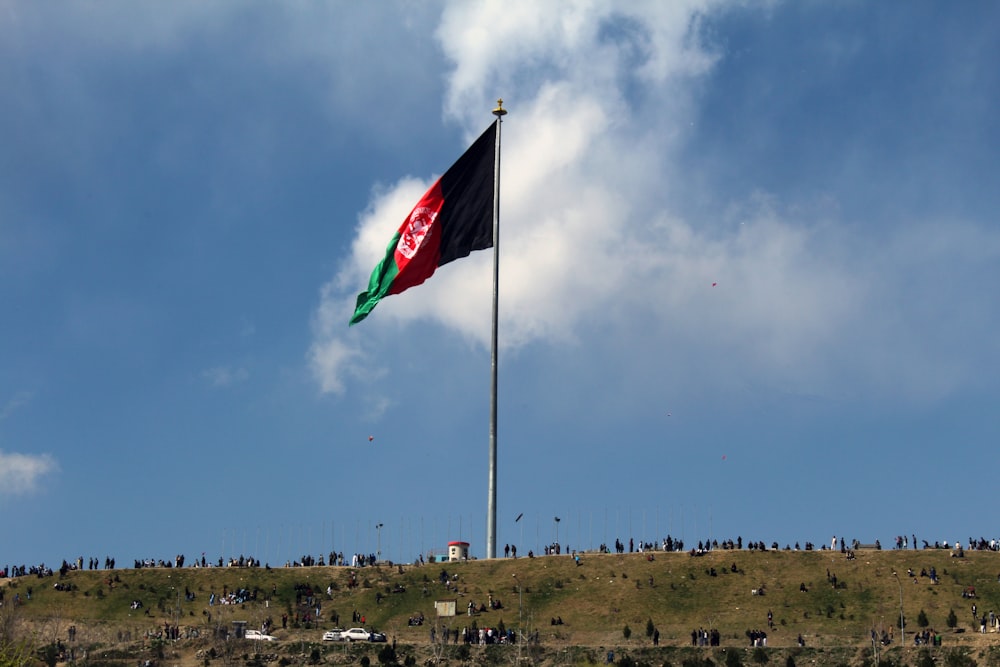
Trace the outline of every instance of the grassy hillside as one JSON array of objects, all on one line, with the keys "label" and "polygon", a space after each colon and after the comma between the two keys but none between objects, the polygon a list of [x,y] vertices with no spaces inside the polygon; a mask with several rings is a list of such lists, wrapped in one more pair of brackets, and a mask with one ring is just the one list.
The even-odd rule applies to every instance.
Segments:
[{"label": "grassy hillside", "polygon": [[[1000,634],[981,635],[973,624],[972,603],[980,614],[1000,611],[1000,552],[967,552],[959,559],[946,550],[896,551],[859,550],[854,561],[835,551],[719,551],[697,557],[682,553],[584,554],[579,564],[567,555],[417,566],[386,565],[363,568],[204,568],[77,571],[45,578],[27,577],[2,582],[8,613],[17,594],[23,602],[14,611],[19,622],[31,629],[38,643],[68,640],[69,626],[75,626],[75,646],[105,651],[138,651],[166,626],[177,626],[182,640],[170,645],[206,648],[209,639],[238,619],[255,628],[271,618],[276,651],[289,646],[306,653],[339,614],[339,627],[352,627],[352,613],[365,615],[366,626],[384,631],[402,647],[429,644],[431,624],[441,627],[517,627],[519,612],[527,632],[537,632],[541,646],[551,648],[584,647],[590,660],[612,647],[625,651],[652,644],[645,634],[649,620],[658,629],[661,647],[690,647],[692,629],[718,629],[722,647],[748,647],[747,630],[767,630],[769,649],[794,647],[801,633],[809,650],[849,649],[851,654],[869,646],[872,628],[892,634],[891,648],[899,648],[900,596],[905,614],[907,647],[911,647],[921,611],[931,627],[943,635],[945,647],[966,646],[992,657],[983,647],[1000,643]],[[208,604],[212,592],[219,598],[241,589],[254,598],[237,604]],[[456,600],[457,616],[437,619],[434,600]],[[491,595],[502,607],[468,617],[468,603],[487,604]],[[319,623],[303,621],[315,609],[306,603],[310,588],[321,606]],[[426,620],[424,626],[408,626],[408,618],[422,613]],[[936,568],[938,583],[918,573]],[[975,587],[976,599],[962,597],[968,586]],[[346,652],[344,647],[327,645],[322,652]],[[956,613],[957,628],[948,628],[949,612]],[[768,629],[768,611],[773,615],[773,628]],[[906,576],[910,567],[918,576]],[[440,580],[445,571],[448,587]]]}]

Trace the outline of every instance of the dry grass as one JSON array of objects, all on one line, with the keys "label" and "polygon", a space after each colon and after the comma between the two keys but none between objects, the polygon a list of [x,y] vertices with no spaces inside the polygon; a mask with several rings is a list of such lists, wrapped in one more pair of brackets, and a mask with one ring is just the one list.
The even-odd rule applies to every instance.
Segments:
[{"label": "dry grass", "polygon": [[[911,645],[919,612],[924,611],[932,628],[945,635],[947,646],[992,643],[1000,634],[979,635],[972,626],[971,604],[975,602],[980,613],[1000,612],[1000,553],[970,552],[956,559],[946,550],[896,551],[861,550],[854,561],[835,551],[717,551],[696,558],[685,553],[623,554],[583,554],[580,566],[567,556],[476,561],[422,566],[384,566],[360,569],[323,567],[275,569],[205,568],[82,571],[41,579],[29,577],[3,582],[8,605],[17,592],[26,599],[29,586],[33,595],[16,612],[42,642],[67,639],[69,625],[77,626],[77,643],[108,649],[171,625],[200,630],[202,645],[215,629],[243,619],[253,627],[271,617],[280,646],[314,644],[337,612],[342,627],[350,627],[353,610],[365,615],[368,626],[383,630],[403,645],[427,644],[436,600],[456,599],[459,616],[439,620],[443,626],[517,627],[519,614],[518,583],[523,586],[522,618],[545,646],[588,647],[598,652],[607,647],[649,646],[645,628],[650,618],[660,631],[660,646],[689,646],[692,628],[717,628],[724,647],[746,647],[746,630],[767,627],[767,611],[773,612],[774,628],[768,631],[769,647],[792,647],[801,633],[810,647],[859,649],[870,646],[869,633],[874,626],[893,633],[898,647],[900,588]],[[323,606],[319,625],[290,627],[309,608],[296,602],[296,587],[312,586]],[[257,592],[257,601],[238,605],[208,606],[209,595],[242,588]],[[470,617],[464,613],[469,601],[484,605],[492,594],[504,607]],[[906,576],[907,568],[930,570],[934,567],[940,582]],[[422,612],[429,622],[421,627],[407,626],[408,616]],[[961,634],[946,628],[950,610],[956,611]],[[438,580],[443,569],[455,586],[449,591]],[[976,587],[976,600],[961,597],[967,585]],[[129,609],[135,598],[144,602],[142,611]],[[348,588],[350,573],[356,573],[359,586]],[[289,615],[289,628],[282,629],[281,614]],[[631,627],[631,638],[626,642],[622,628]],[[72,587],[71,591],[55,590],[56,583]],[[754,588],[766,590],[766,595],[751,595]],[[185,590],[194,593],[194,601],[185,600]],[[335,589],[330,599],[325,592],[329,585]],[[550,624],[558,616],[564,624]],[[400,585],[406,592],[391,592]]]}]

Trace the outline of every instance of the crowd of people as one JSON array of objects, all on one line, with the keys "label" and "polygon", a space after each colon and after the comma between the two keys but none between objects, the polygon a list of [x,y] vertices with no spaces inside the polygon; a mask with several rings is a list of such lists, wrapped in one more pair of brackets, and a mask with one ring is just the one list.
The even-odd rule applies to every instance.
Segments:
[{"label": "crowd of people", "polygon": [[257,601],[259,593],[259,589],[255,587],[251,590],[244,588],[229,590],[227,586],[223,586],[223,590],[221,595],[217,595],[215,591],[210,592],[208,600],[209,606],[220,605],[238,605],[253,601]]},{"label": "crowd of people", "polygon": [[[133,568],[212,567],[262,567],[261,561],[252,556],[220,557],[214,562],[208,561],[204,553],[189,563],[182,553],[166,559],[145,558],[133,560]],[[687,551],[692,555],[700,555],[719,550],[776,551],[817,550],[815,543],[809,541],[781,546],[775,540],[768,545],[763,541],[744,541],[742,537],[734,539],[701,540]],[[965,551],[1000,551],[1000,539],[970,538],[963,544],[959,541],[918,541],[916,534],[896,536],[893,541],[893,549],[921,549],[948,549],[958,557]],[[348,557],[342,552],[332,551],[327,555],[304,555],[297,559],[286,561],[282,567],[330,566],[360,568],[376,565],[379,559],[375,554],[355,553]],[[657,541],[637,541],[632,538],[625,542],[617,538],[612,548],[603,543],[597,548],[598,553],[673,552],[685,551],[684,540],[668,535]],[[101,560],[95,557],[88,558],[85,565],[83,556],[70,560],[63,560],[59,571],[63,573],[73,570],[116,570],[116,559],[108,556]],[[43,562],[36,565],[12,564],[0,567],[0,579],[29,576],[45,577],[54,575],[54,570]],[[844,538],[834,536],[828,544],[820,545],[819,550],[838,550],[850,556],[858,549],[867,548],[882,549],[880,540],[866,544],[854,539],[849,542]],[[543,547],[545,556],[578,554],[565,544],[554,542]],[[504,558],[518,558],[517,545],[507,544],[503,550]],[[413,565],[423,565],[425,561],[422,553],[414,561]],[[528,557],[535,557],[534,551],[528,551]]]},{"label": "crowd of people", "polygon": [[[438,643],[447,644],[451,642],[458,644],[460,640],[464,645],[475,645],[510,644],[516,643],[516,632],[511,628],[478,627],[474,625],[464,627],[460,630],[446,627],[439,629],[432,627],[430,631],[430,643]],[[528,640],[537,641],[537,631]]]},{"label": "crowd of people", "polygon": [[716,629],[708,629],[700,628],[691,631],[691,646],[720,646],[720,632]]}]

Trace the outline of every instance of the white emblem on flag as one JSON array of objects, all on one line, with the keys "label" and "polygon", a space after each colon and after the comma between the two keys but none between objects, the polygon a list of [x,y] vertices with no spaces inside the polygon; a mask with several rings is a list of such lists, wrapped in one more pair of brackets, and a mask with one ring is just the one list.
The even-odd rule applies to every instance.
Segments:
[{"label": "white emblem on flag", "polygon": [[413,210],[397,244],[397,251],[407,259],[411,259],[419,249],[425,237],[436,218],[437,212],[430,208],[420,207]]}]

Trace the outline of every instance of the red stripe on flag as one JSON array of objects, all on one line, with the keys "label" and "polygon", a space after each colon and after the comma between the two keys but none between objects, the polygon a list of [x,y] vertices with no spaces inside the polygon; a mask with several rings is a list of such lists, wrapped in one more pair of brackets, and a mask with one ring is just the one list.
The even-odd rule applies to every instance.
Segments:
[{"label": "red stripe on flag", "polygon": [[400,237],[394,252],[394,258],[398,268],[398,273],[387,294],[398,294],[411,287],[421,284],[433,274],[438,266],[441,237],[440,213],[445,201],[441,191],[440,178],[424,195],[411,212],[399,230]]}]

